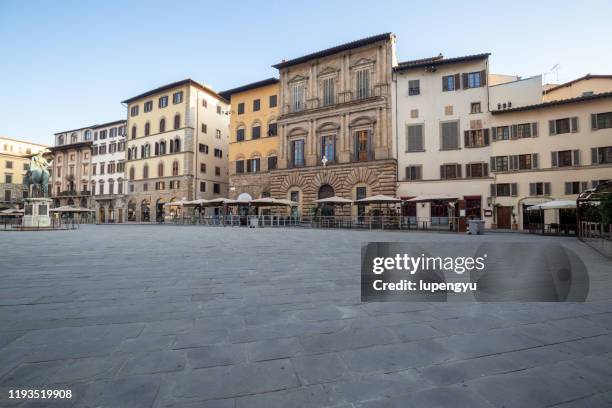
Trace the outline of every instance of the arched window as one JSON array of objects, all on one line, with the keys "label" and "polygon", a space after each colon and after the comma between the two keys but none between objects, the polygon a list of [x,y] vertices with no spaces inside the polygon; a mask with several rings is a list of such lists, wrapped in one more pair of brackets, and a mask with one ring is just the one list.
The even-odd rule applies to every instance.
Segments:
[{"label": "arched window", "polygon": [[159,131],[160,133],[165,132],[166,125],[165,118],[161,118],[159,124]]},{"label": "arched window", "polygon": [[159,155],[159,143],[157,142],[155,142],[155,148],[154,153],[155,155]]},{"label": "arched window", "polygon": [[76,143],[77,141],[77,135],[76,133],[72,133],[71,136],[71,143]]},{"label": "arched window", "polygon": [[161,141],[159,144],[159,154],[161,155],[166,154],[166,143],[165,141]]},{"label": "arched window", "polygon": [[172,168],[172,175],[174,176],[178,176],[179,174],[179,165],[178,161],[175,160],[173,163]]},{"label": "arched window", "polygon": [[127,154],[127,158],[128,160],[132,160],[132,148],[129,148]]},{"label": "arched window", "polygon": [[90,139],[91,141],[92,135],[91,130],[86,130],[85,133],[85,140],[89,141]]},{"label": "arched window", "polygon": [[134,139],[137,137],[137,132],[135,124],[133,127],[132,125],[131,134],[131,138]]},{"label": "arched window", "polygon": [[163,177],[164,175],[164,167],[163,163],[159,163],[158,166],[158,177]]},{"label": "arched window", "polygon": [[143,179],[147,179],[148,177],[148,166],[146,163],[143,168]]},{"label": "arched window", "polygon": [[150,124],[148,121],[145,125],[144,131],[144,135],[147,136],[150,134]]},{"label": "arched window", "polygon": [[129,180],[132,181],[135,179],[135,169],[133,165],[131,168],[130,166],[129,175]]},{"label": "arched window", "polygon": [[141,158],[145,158],[146,157],[145,154],[145,147],[146,146],[142,145],[140,150],[141,150],[140,154]]},{"label": "arched window", "polygon": [[143,158],[147,158],[150,157],[150,146],[148,143],[144,145],[144,153]]},{"label": "arched window", "polygon": [[318,192],[318,199],[321,199],[333,197],[335,193],[333,187],[328,184],[323,184],[320,188]]},{"label": "arched window", "polygon": [[64,136],[62,135],[61,134],[58,138],[58,145],[63,145],[64,143]]},{"label": "arched window", "polygon": [[174,118],[174,129],[179,129],[180,127],[180,114],[176,114]]},{"label": "arched window", "polygon": [[181,143],[179,138],[176,138],[174,141],[174,153],[177,153],[181,151]]}]

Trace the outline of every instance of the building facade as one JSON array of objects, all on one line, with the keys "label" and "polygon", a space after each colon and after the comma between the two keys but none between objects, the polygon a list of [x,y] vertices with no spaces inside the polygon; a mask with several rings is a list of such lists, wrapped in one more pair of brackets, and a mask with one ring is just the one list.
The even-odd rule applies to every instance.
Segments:
[{"label": "building facade", "polygon": [[127,143],[126,168],[128,179],[128,220],[144,222],[159,220],[175,215],[178,210],[164,206],[167,202],[227,196],[229,183],[228,177],[229,103],[213,90],[190,79],[186,79],[160,87],[123,101],[127,106]]},{"label": "building facade", "polygon": [[[386,33],[345,44],[274,65],[280,72],[280,101],[278,169],[270,172],[270,183],[271,195],[276,198],[287,198],[299,203],[291,212],[306,214],[312,210],[315,200],[335,195],[353,199],[358,199],[377,194],[395,195],[396,162],[393,149],[392,108],[391,88],[392,84],[392,68],[396,63],[394,34]],[[366,208],[359,206],[354,211],[363,213]]]},{"label": "building facade", "polygon": [[253,199],[270,196],[270,172],[277,169],[278,151],[279,147],[278,126],[279,106],[278,102],[279,92],[279,80],[275,78],[270,78],[265,80],[235,88],[221,93],[231,104],[229,155],[229,198],[236,198]]},{"label": "building facade", "polygon": [[125,175],[126,136],[126,120],[121,120],[94,126],[93,131],[91,174],[92,209],[96,212],[96,222],[101,223],[124,223],[127,212],[126,194],[127,190],[127,183]]},{"label": "building facade", "polygon": [[91,208],[91,186],[90,182],[91,174],[91,149],[93,141],[94,126],[55,133],[54,138],[54,145],[50,149],[53,162],[51,170],[51,195],[54,207],[69,205]]},{"label": "building facade", "polygon": [[[554,199],[564,199],[575,200],[580,192],[612,178],[612,85],[608,92],[591,94],[501,110],[492,111],[491,125],[492,141],[492,154],[490,166],[494,179],[490,186],[490,195],[494,208],[495,225],[499,228],[510,228],[513,223],[520,229],[528,229],[530,219],[526,211],[529,206]],[[575,215],[561,211],[558,215],[554,211],[546,215],[545,223],[575,224]],[[552,219],[557,216],[563,219]]]},{"label": "building facade", "polygon": [[20,206],[27,195],[23,185],[23,178],[28,168],[31,157],[41,151],[45,151],[47,146],[4,137],[0,137],[0,170],[1,174],[0,185],[0,209],[13,208]]},{"label": "building facade", "polygon": [[445,58],[441,55],[430,58],[399,63],[394,70],[394,90],[396,109],[395,124],[398,161],[397,196],[408,199],[416,197],[432,198],[421,203],[406,203],[402,209],[404,216],[415,217],[448,224],[448,217],[459,216],[449,206],[445,198],[463,200],[467,217],[485,219],[484,211],[487,207],[487,198],[492,177],[488,165],[491,152],[491,137],[489,127],[488,61],[489,53],[453,58]]}]

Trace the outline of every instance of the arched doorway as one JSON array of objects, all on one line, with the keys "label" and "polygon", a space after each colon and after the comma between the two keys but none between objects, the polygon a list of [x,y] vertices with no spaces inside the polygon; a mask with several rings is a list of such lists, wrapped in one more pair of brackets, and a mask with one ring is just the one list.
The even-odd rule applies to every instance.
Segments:
[{"label": "arched doorway", "polygon": [[127,216],[128,214],[128,221],[136,221],[136,204],[134,201],[130,200],[128,203]]},{"label": "arched doorway", "polygon": [[114,207],[112,205],[109,207],[109,211],[108,222],[113,223],[115,222],[115,214]]},{"label": "arched doorway", "polygon": [[156,210],[155,219],[158,222],[164,222],[167,210],[173,216],[176,211],[176,207],[169,208],[164,206],[165,203],[176,201],[174,197],[170,199],[164,198],[157,199],[155,209]]},{"label": "arched doorway", "polygon": [[105,223],[106,221],[105,213],[105,209],[104,207],[100,207],[99,210],[99,218],[98,222],[101,223]]},{"label": "arched doorway", "polygon": [[145,222],[149,222],[150,220],[150,204],[148,200],[144,199],[141,204],[141,221]]},{"label": "arched doorway", "polygon": [[[319,188],[318,195],[318,199],[323,199],[333,197],[335,194],[333,187],[328,184],[324,184]],[[334,209],[333,205],[325,204],[320,204],[321,212],[321,216],[334,216]]]}]

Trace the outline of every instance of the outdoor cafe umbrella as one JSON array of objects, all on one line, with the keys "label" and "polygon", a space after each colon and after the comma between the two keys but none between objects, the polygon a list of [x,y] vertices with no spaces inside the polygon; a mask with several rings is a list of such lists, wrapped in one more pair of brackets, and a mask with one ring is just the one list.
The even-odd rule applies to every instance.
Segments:
[{"label": "outdoor cafe umbrella", "polygon": [[358,200],[355,201],[355,203],[364,204],[384,204],[397,203],[402,202],[400,198],[383,195],[376,195],[374,196],[368,197]]},{"label": "outdoor cafe umbrella", "polygon": [[53,208],[49,210],[50,212],[69,213],[95,212],[93,210],[82,207],[66,206],[62,206],[60,207]]},{"label": "outdoor cafe umbrella", "polygon": [[352,204],[353,202],[352,200],[336,196],[332,196],[332,197],[325,198],[316,200],[315,202],[322,204],[329,204],[343,206],[343,205]]},{"label": "outdoor cafe umbrella", "polygon": [[531,206],[526,209],[528,211],[538,210],[557,209],[576,209],[577,206],[576,201],[570,200],[555,200],[547,202]]},{"label": "outdoor cafe umbrella", "polygon": [[5,216],[18,216],[23,215],[24,211],[22,210],[10,208],[8,209],[7,209],[0,211],[0,215]]}]

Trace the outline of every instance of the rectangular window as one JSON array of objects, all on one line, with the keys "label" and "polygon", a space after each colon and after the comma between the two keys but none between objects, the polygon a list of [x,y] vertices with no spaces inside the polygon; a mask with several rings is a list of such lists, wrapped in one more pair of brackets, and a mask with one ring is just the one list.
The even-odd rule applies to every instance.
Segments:
[{"label": "rectangular window", "polygon": [[357,99],[369,98],[370,92],[369,88],[370,84],[369,77],[370,72],[366,69],[356,71],[356,83],[357,87],[356,92]]},{"label": "rectangular window", "polygon": [[5,183],[10,184],[12,184],[12,175],[10,174],[5,174]]},{"label": "rectangular window", "polygon": [[292,112],[298,112],[304,110],[304,84],[297,84],[292,86]]},{"label": "rectangular window", "polygon": [[500,126],[502,127],[493,128],[494,130],[494,140],[509,140],[510,138],[510,127],[508,126]]},{"label": "rectangular window", "polygon": [[565,182],[565,195],[571,195],[580,194],[584,189],[585,191],[588,187],[588,182],[582,182],[576,181],[574,182]]},{"label": "rectangular window", "polygon": [[275,170],[277,167],[277,157],[275,156],[271,156],[269,157],[268,158],[268,170]]},{"label": "rectangular window", "polygon": [[269,107],[272,108],[277,106],[277,95],[270,95],[269,98]]},{"label": "rectangular window", "polygon": [[532,169],[532,155],[530,154],[521,154],[523,155],[518,155],[518,166],[520,170]]},{"label": "rectangular window", "polygon": [[516,130],[516,137],[519,138],[530,138],[531,136],[531,123],[526,123],[528,124],[518,124]]},{"label": "rectangular window", "polygon": [[405,168],[406,172],[405,178],[410,181],[419,180],[423,179],[422,178],[422,166],[420,165],[411,165],[413,166],[408,166]]},{"label": "rectangular window", "polygon": [[607,147],[600,147],[591,149],[591,154],[592,164],[596,165],[603,164],[612,164],[612,145]]},{"label": "rectangular window", "polygon": [[206,192],[206,182],[204,181],[200,181],[199,190],[201,192]]},{"label": "rectangular window", "polygon": [[237,114],[244,114],[244,112],[245,104],[243,103],[239,103],[237,106]]},{"label": "rectangular window", "polygon": [[443,76],[442,79],[443,92],[456,90],[458,88],[457,85],[458,73],[457,75],[453,75]]},{"label": "rectangular window", "polygon": [[139,107],[138,105],[135,105],[130,108],[130,115],[133,117],[138,115]]},{"label": "rectangular window", "polygon": [[471,104],[470,113],[472,114],[481,113],[481,103],[479,102],[474,102],[472,103]]},{"label": "rectangular window", "polygon": [[207,125],[203,123],[201,125],[201,132],[203,133],[207,133]]},{"label": "rectangular window", "polygon": [[259,126],[255,126],[253,127],[252,128],[252,140],[259,139],[261,135],[261,127]]},{"label": "rectangular window", "polygon": [[217,129],[216,128],[215,136],[217,139],[221,139],[221,130]]},{"label": "rectangular window", "polygon": [[221,158],[223,157],[222,150],[217,148],[215,148],[214,151],[214,156],[217,158]]},{"label": "rectangular window", "polygon": [[144,112],[148,112],[152,111],[153,106],[153,102],[152,101],[148,101],[144,103]]},{"label": "rectangular window", "polygon": [[501,183],[499,184],[492,184],[492,196],[503,197],[517,196],[517,183]]},{"label": "rectangular window", "polygon": [[254,158],[256,159],[251,159],[247,160],[247,172],[252,173],[259,172],[260,170],[260,159],[258,158]]},{"label": "rectangular window", "polygon": [[472,72],[467,74],[467,88],[477,88],[482,86],[481,73],[482,72]]},{"label": "rectangular window", "polygon": [[424,151],[423,126],[424,125],[420,124],[415,125],[407,125],[406,152],[420,152]]},{"label": "rectangular window", "polygon": [[218,183],[214,183],[213,186],[213,193],[216,194],[220,194],[221,192],[220,184]]},{"label": "rectangular window", "polygon": [[327,106],[331,105],[335,103],[334,80],[336,78],[327,78],[323,80],[323,106]]},{"label": "rectangular window", "polygon": [[222,114],[222,107],[219,105],[217,105],[216,110],[217,114]]},{"label": "rectangular window", "polygon": [[448,150],[459,149],[459,122],[445,122],[441,124],[441,150]]},{"label": "rectangular window", "polygon": [[99,132],[99,137],[101,140],[106,139],[107,135],[107,131],[105,130],[103,130]]},{"label": "rectangular window", "polygon": [[508,156],[497,156],[492,158],[492,170],[495,171],[508,171],[509,169],[509,165]]},{"label": "rectangular window", "polygon": [[245,139],[245,129],[243,128],[239,128],[241,129],[237,129],[236,137],[238,142],[244,141]]},{"label": "rectangular window", "polygon": [[332,162],[335,160],[335,135],[326,135],[321,137],[321,160],[324,156],[327,161]]},{"label": "rectangular window", "polygon": [[202,153],[207,154],[209,153],[209,149],[208,145],[199,143],[199,152]]},{"label": "rectangular window", "polygon": [[292,163],[294,167],[304,166],[304,139],[296,140],[291,142],[291,149]]},{"label": "rectangular window", "polygon": [[244,167],[244,160],[237,160],[235,163],[235,169],[237,174],[245,173],[244,172],[245,168]]},{"label": "rectangular window", "polygon": [[571,150],[567,150],[565,151],[561,151],[555,152],[557,157],[557,166],[555,167],[568,167],[572,166],[572,152]]},{"label": "rectangular window", "polygon": [[412,96],[413,95],[419,95],[420,93],[420,80],[409,80],[408,83],[408,94]]},{"label": "rectangular window", "polygon": [[116,137],[117,133],[117,128],[111,128],[109,131],[109,137],[112,138]]},{"label": "rectangular window", "polygon": [[533,183],[529,183],[530,192],[530,196],[546,196],[550,195],[550,183],[544,182],[535,182]]},{"label": "rectangular window", "polygon": [[269,137],[273,136],[277,136],[278,132],[277,127],[277,123],[270,123],[268,126],[268,130],[267,134]]},{"label": "rectangular window", "polygon": [[549,120],[549,135],[555,135],[569,133],[574,133],[578,131],[578,117],[572,117],[570,118],[565,118],[553,120]]},{"label": "rectangular window", "polygon": [[440,166],[440,172],[441,170],[440,177],[442,179],[452,179],[461,178],[461,165],[457,164],[446,164]]},{"label": "rectangular window", "polygon": [[160,108],[164,108],[168,106],[168,96],[163,96],[159,98],[158,103],[158,107]]},{"label": "rectangular window", "polygon": [[173,94],[173,104],[178,104],[182,102],[183,100],[183,91],[180,91]]},{"label": "rectangular window", "polygon": [[13,167],[13,162],[11,161],[6,161],[5,164],[5,168],[10,169],[14,168]]},{"label": "rectangular window", "polygon": [[221,168],[219,166],[215,166],[215,176],[220,176],[221,174]]},{"label": "rectangular window", "polygon": [[466,165],[466,178],[477,178],[488,177],[488,167],[487,163],[470,163]]},{"label": "rectangular window", "polygon": [[612,112],[605,112],[607,113],[603,113],[593,114],[591,115],[592,121],[592,129],[599,129],[612,128]]},{"label": "rectangular window", "polygon": [[255,112],[260,110],[260,99],[257,99],[253,100],[253,111]]},{"label": "rectangular window", "polygon": [[200,172],[202,173],[206,173],[206,163],[200,163]]},{"label": "rectangular window", "polygon": [[476,130],[471,130],[465,131],[464,139],[464,143],[465,147],[471,148],[475,148],[489,146],[490,142],[489,141],[489,129],[480,129]]}]

